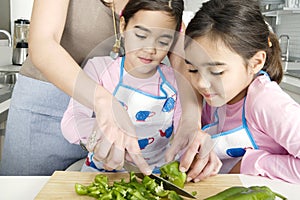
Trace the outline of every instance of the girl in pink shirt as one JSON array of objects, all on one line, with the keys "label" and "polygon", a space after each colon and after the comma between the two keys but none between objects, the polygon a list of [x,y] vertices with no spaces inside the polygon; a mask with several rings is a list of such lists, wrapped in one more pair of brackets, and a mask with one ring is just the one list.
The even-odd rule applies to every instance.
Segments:
[{"label": "girl in pink shirt", "polygon": [[203,4],[202,8],[198,11],[187,27],[185,44],[186,60],[189,64],[192,84],[204,99],[202,114],[202,129],[211,135],[214,142],[214,150],[222,161],[221,173],[237,172],[268,177],[272,179],[279,179],[293,183],[300,183],[300,106],[279,87],[283,74],[279,44],[277,38],[269,29],[260,11],[257,1],[251,0],[212,0]]},{"label": "girl in pink shirt", "polygon": [[[124,9],[120,21],[120,32],[123,38],[126,56],[114,59],[110,57],[95,57],[89,60],[83,70],[95,81],[116,97],[118,106],[122,105],[127,112],[137,134],[133,136],[138,138],[138,144],[144,158],[152,168],[154,172],[158,172],[158,168],[166,162],[165,156],[170,149],[180,138],[173,139],[177,128],[181,117],[181,108],[174,69],[161,63],[168,53],[180,29],[182,20],[183,0],[173,0],[169,1],[163,0],[131,0]],[[109,166],[100,158],[105,158],[108,153],[99,149],[108,145],[114,146],[110,151],[117,157],[124,157],[122,138],[117,138],[115,133],[102,134],[101,129],[93,129],[96,121],[94,111],[86,107],[72,98],[62,120],[61,125],[63,135],[69,142],[77,144],[81,143],[85,144],[90,152],[82,169],[84,171],[91,171],[120,170],[122,165]],[[182,159],[191,157],[193,164],[186,169],[191,180],[199,181],[199,177],[203,177],[216,174],[220,170],[221,162],[212,150],[206,158],[200,159],[193,158],[193,153],[198,154],[186,148]],[[126,116],[116,113],[115,119],[119,122],[126,121]],[[192,141],[192,149],[201,145],[199,138]],[[131,155],[125,152],[126,160],[134,161]],[[89,147],[89,145],[98,142],[97,146]],[[174,143],[170,145],[171,139]],[[101,125],[105,127],[106,123]],[[107,113],[99,113],[105,115]]]},{"label": "girl in pink shirt", "polygon": [[[148,2],[140,0],[138,1],[130,1],[125,7],[120,22],[120,32],[124,40],[124,45],[126,52],[126,56],[120,57],[95,57],[89,60],[83,70],[92,78],[105,88],[109,92],[113,94],[127,112],[137,134],[138,143],[144,158],[153,169],[159,167],[165,163],[165,153],[170,143],[171,137],[177,126],[181,115],[181,111],[174,72],[171,67],[161,64],[163,59],[166,57],[175,37],[175,31],[180,28],[183,5],[182,0],[175,0],[173,6],[164,1],[164,5],[160,5],[161,1],[154,1]],[[71,99],[70,103],[63,117],[61,125],[64,137],[71,143],[81,143],[88,144],[93,143],[89,140],[97,140],[102,141],[104,145],[110,141],[93,130],[96,119],[93,110]],[[85,163],[82,169],[84,171],[91,171],[120,170],[120,167],[108,166],[100,161],[98,156],[92,149],[88,147],[89,153]],[[125,154],[117,147],[112,150],[120,152],[115,155],[123,156]],[[162,9],[157,10],[158,6]],[[117,138],[117,141],[123,141]]]}]

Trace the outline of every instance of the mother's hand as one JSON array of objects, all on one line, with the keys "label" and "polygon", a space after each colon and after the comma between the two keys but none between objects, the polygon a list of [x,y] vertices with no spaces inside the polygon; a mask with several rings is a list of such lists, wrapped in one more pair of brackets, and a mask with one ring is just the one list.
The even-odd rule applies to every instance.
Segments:
[{"label": "mother's hand", "polygon": [[125,156],[130,160],[135,163],[140,170],[145,174],[149,174],[153,171],[151,169],[143,157],[139,146],[134,127],[128,115],[128,114],[118,101],[107,91],[103,88],[100,87],[95,90],[95,105],[94,110],[96,117],[96,123],[93,132],[88,140],[87,147],[88,151],[94,152],[94,159],[98,160],[103,162],[105,168],[109,170],[116,169],[121,169],[124,163]]}]

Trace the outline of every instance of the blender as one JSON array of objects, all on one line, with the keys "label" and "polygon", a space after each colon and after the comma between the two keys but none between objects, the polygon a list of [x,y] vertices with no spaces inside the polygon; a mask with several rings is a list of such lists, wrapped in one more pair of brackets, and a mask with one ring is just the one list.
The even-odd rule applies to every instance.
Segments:
[{"label": "blender", "polygon": [[25,19],[18,19],[14,21],[14,45],[12,61],[14,65],[22,65],[28,54],[28,38],[30,21]]}]

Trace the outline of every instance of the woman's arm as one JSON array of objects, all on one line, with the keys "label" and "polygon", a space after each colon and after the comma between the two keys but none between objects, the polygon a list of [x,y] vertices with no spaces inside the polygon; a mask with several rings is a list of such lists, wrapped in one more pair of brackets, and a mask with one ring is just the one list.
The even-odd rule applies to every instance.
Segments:
[{"label": "woman's arm", "polygon": [[[30,29],[29,40],[29,55],[33,63],[42,73],[47,79],[69,95],[73,97],[75,83],[78,75],[81,70],[79,66],[68,53],[60,44],[65,24],[68,8],[69,0],[53,0],[49,1],[39,0],[35,0],[33,6]],[[95,88],[95,84],[90,86]],[[93,105],[89,105],[90,108]]]},{"label": "woman's arm", "polygon": [[49,81],[79,102],[84,105],[95,111],[97,117],[96,119],[98,124],[95,128],[102,133],[102,139],[97,143],[90,150],[95,152],[95,156],[102,160],[109,166],[115,167],[122,164],[124,160],[124,154],[127,152],[134,162],[145,174],[149,174],[151,170],[143,158],[138,145],[134,128],[129,118],[127,113],[110,93],[87,76],[64,48],[59,44],[63,33],[68,9],[69,0],[53,0],[49,1],[41,0],[34,1],[29,38],[29,55],[33,63]]},{"label": "woman's arm", "polygon": [[98,92],[102,94],[102,88],[98,87],[96,83],[85,74],[80,67],[65,49],[60,44],[65,25],[69,2],[69,0],[53,0],[51,1],[35,0],[33,6],[30,29],[29,40],[29,56],[35,67],[37,67],[48,80],[70,96],[74,97],[78,101],[82,103],[86,106],[92,109],[94,108],[94,93]]}]

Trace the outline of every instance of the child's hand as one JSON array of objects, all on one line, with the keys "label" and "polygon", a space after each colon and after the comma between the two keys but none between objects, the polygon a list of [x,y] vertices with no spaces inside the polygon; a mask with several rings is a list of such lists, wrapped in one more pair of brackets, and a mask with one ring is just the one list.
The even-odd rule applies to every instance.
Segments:
[{"label": "child's hand", "polygon": [[216,175],[219,171],[222,165],[222,163],[213,150],[213,144],[210,135],[201,131],[200,133],[198,132],[191,134],[190,135],[188,130],[187,132],[175,135],[174,139],[170,148],[167,153],[167,161],[172,160],[172,156],[178,152],[186,147],[185,151],[180,161],[180,170],[183,172],[187,172],[187,177],[188,175],[187,182],[192,181],[197,182],[206,178],[213,175]]},{"label": "child's hand", "polygon": [[187,182],[193,180],[196,182],[207,177],[214,175],[218,173],[222,165],[222,163],[213,150],[213,143],[209,134],[203,132],[200,127],[201,117],[201,107],[202,97],[196,95],[188,80],[183,77],[185,76],[177,76],[176,79],[178,84],[180,96],[180,101],[182,109],[181,121],[180,122],[173,139],[171,145],[166,154],[166,161],[168,162],[173,160],[177,154],[184,150],[184,153],[180,161],[180,170],[183,172],[187,172],[188,176]]}]

